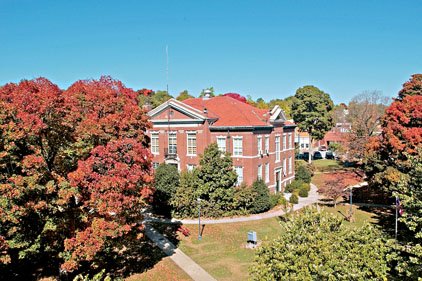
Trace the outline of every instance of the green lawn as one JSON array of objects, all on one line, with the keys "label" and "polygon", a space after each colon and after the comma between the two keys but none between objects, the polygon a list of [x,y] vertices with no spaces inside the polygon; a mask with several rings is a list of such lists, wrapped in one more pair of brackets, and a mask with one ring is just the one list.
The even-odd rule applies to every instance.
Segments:
[{"label": "green lawn", "polygon": [[333,171],[341,169],[344,169],[343,165],[339,162],[336,160],[325,159],[322,159],[318,160],[313,160],[312,162],[315,167],[317,171],[322,172],[326,172]]},{"label": "green lawn", "polygon": [[[248,231],[253,230],[257,232],[258,239],[263,241],[264,244],[276,238],[280,231],[280,218],[273,218],[257,221],[228,224],[205,225],[202,240],[198,242],[197,235],[198,230],[197,225],[187,225],[191,232],[190,236],[182,239],[179,245],[180,249],[184,252],[200,265],[214,277],[218,280],[247,280],[248,276],[248,268],[252,263],[254,258],[255,250],[245,248]],[[351,227],[361,226],[366,221],[374,223],[378,222],[373,214],[359,209],[354,206],[355,222],[344,222]],[[338,205],[337,208],[329,207],[321,207],[323,211],[331,213],[339,217],[344,217],[347,213],[349,206]]]},{"label": "green lawn", "polygon": [[145,272],[140,274],[135,274],[127,278],[126,281],[160,281],[164,280],[171,281],[186,281],[193,280],[180,268],[168,257],[165,257],[152,268]]},{"label": "green lawn", "polygon": [[272,218],[258,221],[228,224],[223,224],[205,225],[202,240],[198,242],[198,230],[197,225],[187,225],[191,232],[190,236],[182,239],[179,246],[182,251],[184,252],[213,276],[218,280],[246,280],[248,275],[248,268],[253,261],[255,250],[246,248],[247,233],[252,230],[257,232],[258,240],[268,241],[277,237],[279,230],[279,218]]}]

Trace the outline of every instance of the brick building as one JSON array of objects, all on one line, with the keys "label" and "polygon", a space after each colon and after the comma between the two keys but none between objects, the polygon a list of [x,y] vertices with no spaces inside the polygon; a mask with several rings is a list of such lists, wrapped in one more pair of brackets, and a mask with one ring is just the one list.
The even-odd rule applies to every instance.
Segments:
[{"label": "brick building", "polygon": [[277,106],[270,111],[257,108],[227,96],[220,96],[211,98],[196,98],[188,99],[182,102],[172,99],[152,110],[148,114],[154,127],[147,132],[151,139],[151,151],[154,156],[153,161],[154,167],[163,162],[176,165],[179,170],[192,169],[199,164],[199,156],[209,144],[216,142],[220,150],[231,154],[233,165],[238,176],[238,183],[245,182],[249,185],[258,178],[262,178],[272,191],[281,191],[283,187],[294,179],[294,133],[295,125],[287,121],[282,110]]}]

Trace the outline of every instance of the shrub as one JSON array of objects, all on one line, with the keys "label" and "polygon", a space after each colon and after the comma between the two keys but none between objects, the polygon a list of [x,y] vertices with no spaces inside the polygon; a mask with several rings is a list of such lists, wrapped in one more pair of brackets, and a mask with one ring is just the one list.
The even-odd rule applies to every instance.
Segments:
[{"label": "shrub", "polygon": [[309,183],[303,182],[305,183],[302,183],[301,187],[299,187],[305,189],[309,192],[311,188],[310,187],[310,183]]},{"label": "shrub", "polygon": [[291,198],[290,196],[289,202],[293,204],[298,204],[299,200],[298,195],[297,197],[296,193],[292,193]]},{"label": "shrub", "polygon": [[252,188],[256,193],[256,197],[254,201],[251,209],[251,213],[259,213],[264,212],[270,209],[271,207],[270,200],[270,196],[268,188],[264,182],[263,180],[258,180],[253,183]]},{"label": "shrub", "polygon": [[308,197],[308,191],[305,186],[305,188],[303,188],[303,187],[299,189],[298,195],[301,197]]},{"label": "shrub", "polygon": [[287,199],[283,196],[281,196],[278,202],[278,205],[280,205],[282,209],[286,212],[290,211],[291,205]]},{"label": "shrub", "polygon": [[303,182],[299,180],[293,180],[291,183],[286,186],[285,190],[286,192],[290,192],[290,193],[294,191],[295,189],[299,189],[302,186]]},{"label": "shrub", "polygon": [[233,209],[235,210],[233,214],[249,214],[256,196],[256,192],[252,188],[248,186],[244,183],[242,183],[240,187],[235,188],[234,197]]},{"label": "shrub", "polygon": [[306,166],[302,165],[303,166],[299,166],[296,173],[296,179],[299,180],[300,180],[306,183],[310,183],[311,181],[312,173]]},{"label": "shrub", "polygon": [[270,207],[271,209],[278,205],[281,198],[285,198],[279,193],[271,193],[270,196]]}]

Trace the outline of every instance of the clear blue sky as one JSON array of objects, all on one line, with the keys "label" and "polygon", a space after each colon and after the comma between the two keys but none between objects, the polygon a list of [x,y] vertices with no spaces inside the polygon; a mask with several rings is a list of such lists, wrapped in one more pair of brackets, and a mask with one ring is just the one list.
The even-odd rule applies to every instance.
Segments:
[{"label": "clear blue sky", "polygon": [[312,84],[330,94],[335,103],[347,102],[355,95],[368,90],[381,90],[385,96],[395,96],[403,83],[414,73],[422,73],[422,1],[351,0],[314,1],[283,0],[271,1],[175,1],[58,1],[0,0],[0,84],[43,76],[64,88],[79,79],[96,78],[105,74],[120,80],[133,89],[148,88],[157,90],[166,88],[166,62],[165,47],[169,45],[169,91],[174,96],[185,89],[196,96],[203,88],[213,86],[217,93],[234,92],[266,100],[293,95],[298,87]]}]

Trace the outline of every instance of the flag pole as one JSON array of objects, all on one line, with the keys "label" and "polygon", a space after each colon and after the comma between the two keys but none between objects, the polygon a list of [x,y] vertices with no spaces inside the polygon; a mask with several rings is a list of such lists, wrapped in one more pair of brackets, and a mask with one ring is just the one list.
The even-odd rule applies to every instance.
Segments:
[{"label": "flag pole", "polygon": [[395,214],[395,238],[397,241],[398,225],[398,200],[399,200],[397,195],[396,195]]}]

